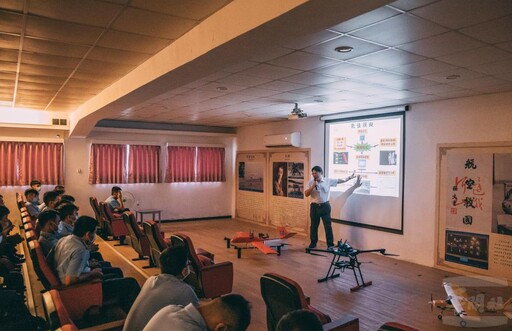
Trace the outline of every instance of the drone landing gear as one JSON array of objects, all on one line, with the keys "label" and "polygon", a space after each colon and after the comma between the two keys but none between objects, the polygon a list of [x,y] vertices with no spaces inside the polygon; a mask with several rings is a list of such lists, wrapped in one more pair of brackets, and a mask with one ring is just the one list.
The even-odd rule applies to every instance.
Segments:
[{"label": "drone landing gear", "polygon": [[319,279],[318,278],[318,282],[323,282],[329,279],[340,277],[340,273],[335,272],[340,269],[343,273],[346,268],[352,270],[356,281],[357,285],[351,288],[350,291],[353,292],[365,287],[372,285],[372,281],[365,282],[363,276],[362,272],[360,268],[361,262],[358,261],[357,255],[348,255],[349,260],[340,261],[342,256],[338,254],[333,254],[333,258],[329,267],[326,277]]}]

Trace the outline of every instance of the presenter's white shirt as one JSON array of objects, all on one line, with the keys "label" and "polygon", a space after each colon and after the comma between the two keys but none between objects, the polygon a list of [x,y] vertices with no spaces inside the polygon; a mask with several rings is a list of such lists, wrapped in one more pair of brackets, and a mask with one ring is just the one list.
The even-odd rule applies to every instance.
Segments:
[{"label": "presenter's white shirt", "polygon": [[[323,177],[321,181],[317,185],[311,192],[310,197],[312,203],[324,203],[329,201],[330,193],[330,187],[336,187],[339,179],[332,179]],[[314,186],[314,179],[311,179],[307,184],[306,189],[308,189]]]}]

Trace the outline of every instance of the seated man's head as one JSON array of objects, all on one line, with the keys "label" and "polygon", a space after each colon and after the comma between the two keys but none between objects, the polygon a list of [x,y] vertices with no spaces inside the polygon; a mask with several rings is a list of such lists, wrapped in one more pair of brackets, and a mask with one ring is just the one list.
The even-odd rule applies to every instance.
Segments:
[{"label": "seated man's head", "polygon": [[44,211],[40,213],[38,217],[38,221],[42,231],[49,233],[56,233],[58,229],[59,215],[60,214],[56,211],[51,209]]},{"label": "seated man's head", "polygon": [[76,199],[73,196],[64,194],[64,195],[61,196],[61,201],[67,202],[70,203],[75,203]]},{"label": "seated man's head", "polygon": [[208,330],[223,331],[244,331],[248,328],[251,319],[250,306],[249,302],[242,296],[238,294],[228,294],[223,296],[216,298],[211,301],[200,306],[199,310],[206,323]]},{"label": "seated man's head", "polygon": [[65,187],[62,185],[57,185],[54,187],[54,191],[62,191],[64,194],[65,190]]},{"label": "seated man's head", "polygon": [[45,192],[43,196],[43,201],[47,207],[51,209],[55,209],[55,205],[59,202],[60,198],[59,194],[57,192],[53,191],[47,191],[49,192]]},{"label": "seated man's head", "polygon": [[41,189],[41,182],[38,180],[32,180],[30,183],[31,188],[34,189],[39,192]]},{"label": "seated man's head", "polygon": [[1,205],[3,206],[0,206],[0,221],[4,222],[7,221],[9,213],[10,213],[9,209],[5,206]]},{"label": "seated man's head", "polygon": [[80,216],[77,220],[74,227],[73,234],[81,238],[85,241],[93,241],[95,237],[96,227],[98,226],[98,222],[94,218],[87,216]]},{"label": "seated man's head", "polygon": [[120,187],[116,186],[112,187],[111,193],[114,198],[119,199],[121,197],[121,193],[122,189]]},{"label": "seated man's head", "polygon": [[320,321],[316,315],[312,311],[301,309],[290,312],[282,317],[277,324],[276,331],[322,331],[323,329],[322,325]]},{"label": "seated man's head", "polygon": [[31,203],[33,202],[37,202],[39,197],[39,192],[35,189],[30,188],[32,189],[27,189],[24,194],[26,194],[25,195],[27,202]]},{"label": "seated man's head", "polygon": [[184,246],[173,246],[164,250],[160,256],[159,261],[160,259],[161,271],[162,273],[169,274],[176,276],[181,276],[185,277],[189,273],[188,266],[188,249]]},{"label": "seated man's head", "polygon": [[6,205],[5,204],[4,200],[3,195],[0,194],[0,206]]},{"label": "seated man's head", "polygon": [[78,216],[78,208],[76,205],[69,203],[65,203],[58,206],[58,210],[60,217],[61,221],[62,221],[70,225],[74,225],[77,220]]}]

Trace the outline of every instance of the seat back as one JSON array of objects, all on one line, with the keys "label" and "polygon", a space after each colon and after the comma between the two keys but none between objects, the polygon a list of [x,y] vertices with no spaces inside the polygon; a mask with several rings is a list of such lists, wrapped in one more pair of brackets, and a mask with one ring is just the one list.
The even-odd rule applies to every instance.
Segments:
[{"label": "seat back", "polygon": [[139,255],[145,255],[142,249],[141,240],[144,235],[136,223],[133,213],[127,211],[122,214],[123,220],[127,229],[130,240],[131,245],[134,249]]},{"label": "seat back", "polygon": [[260,284],[261,294],[266,305],[267,317],[267,327],[269,331],[273,331],[281,317],[290,312],[295,310],[302,309],[310,310],[317,315],[322,323],[322,325],[331,321],[328,316],[309,306],[305,296],[299,284],[292,280],[283,276],[273,273],[265,273],[260,279]]},{"label": "seat back", "polygon": [[42,296],[42,301],[45,314],[46,320],[51,330],[56,330],[60,328],[62,329],[66,328],[68,330],[78,330],[78,329],[71,319],[67,310],[66,309],[58,291],[56,290],[52,290],[45,292]]},{"label": "seat back", "polygon": [[89,201],[92,209],[95,215],[95,217],[99,224],[101,229],[104,229],[105,225],[105,219],[101,213],[99,207],[99,205],[96,197],[91,197],[93,196],[89,197]]},{"label": "seat back", "polygon": [[189,259],[194,272],[199,275],[204,264],[197,254],[191,239],[187,235],[180,233],[175,234],[171,235],[171,246],[184,246],[188,248]]},{"label": "seat back", "polygon": [[49,265],[46,260],[41,247],[37,240],[33,240],[29,242],[30,253],[35,272],[46,290],[59,287],[61,284],[60,280],[57,276],[52,266]]},{"label": "seat back", "polygon": [[143,228],[146,235],[149,240],[149,243],[151,251],[151,255],[156,265],[160,267],[160,263],[159,259],[161,254],[163,250],[164,250],[169,246],[165,242],[163,237],[156,222],[152,220],[147,220],[143,222]]}]

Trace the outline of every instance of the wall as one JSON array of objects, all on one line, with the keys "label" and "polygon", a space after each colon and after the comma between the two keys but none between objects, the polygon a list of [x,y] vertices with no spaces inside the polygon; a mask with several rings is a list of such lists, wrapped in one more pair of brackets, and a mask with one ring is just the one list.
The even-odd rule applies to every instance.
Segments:
[{"label": "wall", "polygon": [[[404,210],[404,234],[400,235],[337,224],[333,225],[335,237],[347,239],[357,248],[365,249],[385,247],[389,252],[399,254],[401,259],[429,266],[434,266],[436,234],[437,145],[444,143],[460,143],[506,141],[512,140],[512,93],[503,93],[476,97],[456,99],[411,105],[411,109],[406,115]],[[263,135],[300,131],[302,135],[302,147],[311,149],[311,164],[324,165],[324,143],[323,124],[317,117],[304,120],[273,123],[241,128],[238,131],[238,151],[265,149],[263,142]]]},{"label": "wall", "polygon": [[[80,209],[80,214],[87,215],[94,215],[89,204],[89,196],[96,196],[100,202],[110,195],[112,184],[90,185],[88,182],[89,150],[91,142],[104,143],[123,143],[152,144],[160,145],[165,152],[165,143],[188,145],[213,146],[222,146],[226,148],[226,173],[227,181],[222,183],[169,183],[147,184],[122,184],[123,191],[128,191],[133,194],[141,209],[162,209],[162,219],[185,219],[234,215],[233,194],[233,157],[235,145],[235,138],[225,135],[193,135],[185,133],[153,132],[132,130],[128,133],[122,130],[111,131],[100,129],[92,133],[88,138],[73,138],[64,140],[65,148],[65,181],[66,193],[74,196]],[[2,187],[0,191],[6,198],[8,208],[12,211],[16,211],[15,202],[15,191],[23,192],[27,187]],[[29,141],[49,141],[55,137],[55,133],[51,134],[42,134],[32,138],[30,130],[25,132],[18,130],[19,139],[25,139]],[[54,185],[43,185],[41,192],[53,189]]]}]

